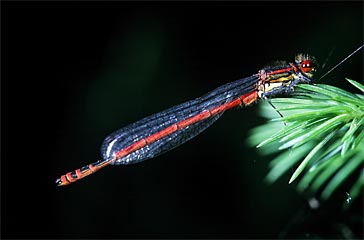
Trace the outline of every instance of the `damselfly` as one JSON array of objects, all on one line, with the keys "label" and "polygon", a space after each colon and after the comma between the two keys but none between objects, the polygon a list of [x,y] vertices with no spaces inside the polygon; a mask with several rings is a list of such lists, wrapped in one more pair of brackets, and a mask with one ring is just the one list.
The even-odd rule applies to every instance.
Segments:
[{"label": "damselfly", "polygon": [[298,54],[295,59],[295,63],[280,62],[273,66],[266,67],[251,76],[237,80],[219,87],[198,98],[194,99],[147,117],[118,130],[106,137],[101,147],[102,155],[102,159],[61,176],[55,183],[59,186],[67,185],[91,174],[108,165],[124,165],[137,163],[157,156],[170,150],[182,144],[196,136],[212,124],[227,110],[235,107],[239,107],[247,106],[261,99],[266,99],[291,92],[296,84],[303,83],[310,83],[317,68],[317,63],[314,57],[306,54]]}]

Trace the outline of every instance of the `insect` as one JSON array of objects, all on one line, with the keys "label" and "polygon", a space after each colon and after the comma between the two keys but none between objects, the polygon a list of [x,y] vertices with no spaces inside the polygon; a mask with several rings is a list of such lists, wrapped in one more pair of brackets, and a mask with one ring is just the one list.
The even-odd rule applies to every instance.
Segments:
[{"label": "insect", "polygon": [[[168,109],[145,118],[124,127],[112,133],[106,137],[101,147],[102,159],[61,176],[55,183],[59,186],[64,186],[83,178],[95,172],[108,165],[125,165],[137,163],[157,156],[170,150],[188,141],[203,131],[216,121],[226,110],[237,107],[244,107],[256,102],[261,99],[268,100],[275,96],[290,93],[296,84],[303,83],[310,83],[317,68],[317,62],[315,58],[307,54],[297,54],[294,63],[280,62],[273,66],[263,68],[253,75],[228,83],[217,88],[200,97],[172,107]],[[350,55],[331,70],[324,75],[326,75],[357,51],[358,51],[364,46],[361,46]]]}]

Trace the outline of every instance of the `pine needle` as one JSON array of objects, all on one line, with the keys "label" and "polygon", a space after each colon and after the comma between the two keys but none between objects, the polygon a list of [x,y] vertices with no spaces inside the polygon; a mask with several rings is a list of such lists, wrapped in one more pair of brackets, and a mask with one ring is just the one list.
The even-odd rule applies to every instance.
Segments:
[{"label": "pine needle", "polygon": [[[250,138],[250,144],[259,147],[263,152],[271,154],[281,153],[270,164],[271,169],[266,178],[269,183],[273,183],[291,168],[298,165],[288,183],[300,180],[296,188],[301,192],[308,189],[312,194],[319,194],[322,200],[329,199],[333,192],[352,175],[358,175],[357,180],[353,185],[349,193],[351,201],[358,197],[363,190],[364,182],[363,176],[364,148],[364,95],[351,93],[333,86],[322,84],[311,85],[303,84],[295,87],[294,93],[288,98],[276,98],[271,100],[277,110],[283,114],[284,118],[276,118],[264,125],[252,130]],[[274,110],[263,103],[261,110],[264,116],[273,116]],[[346,79],[361,92],[364,93],[364,85],[352,80]],[[272,124],[285,121],[286,125]],[[265,134],[264,129],[270,129]]]}]

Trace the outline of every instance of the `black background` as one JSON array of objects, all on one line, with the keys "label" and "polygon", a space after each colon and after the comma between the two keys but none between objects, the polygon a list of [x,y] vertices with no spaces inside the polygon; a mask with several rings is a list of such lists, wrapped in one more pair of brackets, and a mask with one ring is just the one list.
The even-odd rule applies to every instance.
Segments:
[{"label": "black background", "polygon": [[[348,187],[341,187],[331,200],[316,210],[309,209],[306,196],[296,193],[295,184],[287,185],[291,172],[271,186],[263,182],[271,158],[258,156],[257,150],[246,145],[249,129],[265,122],[257,113],[258,105],[243,109],[229,111],[209,129],[189,142],[163,155],[136,165],[108,167],[97,173],[67,187],[56,187],[54,182],[60,175],[100,159],[99,149],[103,139],[111,132],[129,123],[182,102],[199,96],[227,82],[256,73],[261,67],[274,60],[292,60],[297,52],[310,53],[327,66],[317,74],[322,74],[363,43],[363,2],[228,2],[200,3],[188,2],[173,3],[127,2],[1,2],[1,51],[2,65],[1,88],[1,193],[2,238],[159,238],[166,237],[221,238],[339,238],[345,235],[363,238],[363,197],[356,200],[349,211],[340,210]],[[320,82],[352,90],[344,77],[362,81],[363,52],[361,51]]]}]

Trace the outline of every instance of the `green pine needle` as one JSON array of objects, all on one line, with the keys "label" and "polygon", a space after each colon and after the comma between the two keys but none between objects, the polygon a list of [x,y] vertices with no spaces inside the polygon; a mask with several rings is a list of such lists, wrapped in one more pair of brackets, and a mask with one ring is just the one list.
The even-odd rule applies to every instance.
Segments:
[{"label": "green pine needle", "polygon": [[[268,104],[262,104],[261,111],[265,117],[271,119],[271,121],[252,130],[249,140],[250,144],[258,147],[266,154],[280,153],[270,164],[271,169],[266,178],[267,182],[272,183],[293,167],[297,167],[290,179],[289,184],[300,178],[297,188],[300,192],[308,190],[315,194],[319,192],[322,200],[327,200],[339,186],[353,174],[358,174],[358,179],[347,194],[353,200],[358,197],[363,190],[364,182],[363,166],[364,158],[364,94],[358,94],[354,94],[333,86],[322,84],[311,85],[305,84],[299,84],[295,89],[294,93],[288,98],[277,98],[270,100],[276,108],[284,117],[280,118]],[[364,86],[356,81],[347,79],[351,84],[364,93]]]}]

